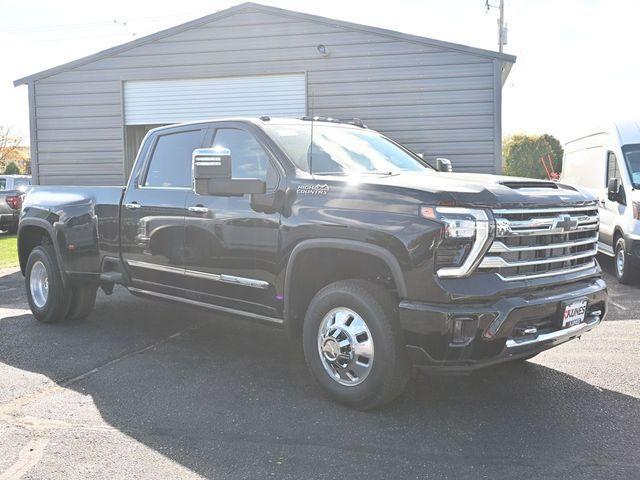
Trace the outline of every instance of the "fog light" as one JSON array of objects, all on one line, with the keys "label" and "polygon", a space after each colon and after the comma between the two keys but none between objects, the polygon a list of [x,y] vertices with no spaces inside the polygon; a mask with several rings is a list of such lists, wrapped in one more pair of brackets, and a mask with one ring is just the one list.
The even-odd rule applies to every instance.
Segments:
[{"label": "fog light", "polygon": [[476,319],[471,317],[454,317],[453,322],[452,345],[461,346],[469,344],[474,339],[476,328]]}]

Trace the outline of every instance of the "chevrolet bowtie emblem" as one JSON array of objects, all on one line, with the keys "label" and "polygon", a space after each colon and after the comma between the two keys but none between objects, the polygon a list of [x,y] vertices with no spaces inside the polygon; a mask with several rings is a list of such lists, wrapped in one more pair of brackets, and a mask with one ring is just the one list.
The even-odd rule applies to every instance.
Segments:
[{"label": "chevrolet bowtie emblem", "polygon": [[553,224],[552,229],[561,229],[566,232],[575,229],[578,225],[578,220],[574,219],[567,215],[563,215],[556,218]]}]

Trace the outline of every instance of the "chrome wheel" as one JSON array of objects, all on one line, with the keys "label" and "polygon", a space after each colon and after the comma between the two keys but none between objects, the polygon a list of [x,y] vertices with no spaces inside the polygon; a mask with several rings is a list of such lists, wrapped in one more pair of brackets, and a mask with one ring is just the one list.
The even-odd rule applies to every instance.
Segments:
[{"label": "chrome wheel", "polygon": [[37,308],[43,308],[47,301],[49,292],[48,275],[46,268],[42,261],[38,261],[33,264],[31,269],[29,286],[33,302]]},{"label": "chrome wheel", "polygon": [[624,273],[625,253],[624,248],[619,248],[616,254],[616,258],[615,259],[617,272],[619,277],[623,277]]},{"label": "chrome wheel", "polygon": [[354,386],[363,382],[371,372],[374,358],[374,346],[371,333],[366,323],[360,315],[348,308],[341,307],[333,309],[326,314],[321,323],[318,332],[318,352],[323,366],[328,375],[335,381],[346,386]]}]

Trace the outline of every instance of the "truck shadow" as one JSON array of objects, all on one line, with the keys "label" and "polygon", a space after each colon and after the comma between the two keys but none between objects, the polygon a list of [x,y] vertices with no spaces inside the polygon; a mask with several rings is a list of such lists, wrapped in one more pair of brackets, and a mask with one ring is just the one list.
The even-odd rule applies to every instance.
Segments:
[{"label": "truck shadow", "polygon": [[[490,474],[496,470],[528,475],[582,477],[587,471],[611,478],[618,468],[637,468],[640,400],[631,396],[596,387],[570,375],[531,362],[507,365],[470,376],[449,378],[414,376],[403,398],[378,412],[359,412],[337,405],[323,396],[310,380],[300,354],[288,344],[282,332],[273,328],[119,295],[101,299],[88,322],[41,325],[28,314],[4,318],[0,323],[0,361],[21,370],[39,373],[66,387],[91,397],[103,420],[129,436],[203,476],[263,478],[272,473],[278,477],[345,476],[356,474],[389,478],[413,477],[435,466],[453,476]],[[69,379],[96,368],[97,372],[69,384]],[[156,346],[138,354],[128,355],[156,342]],[[51,412],[63,419],[65,412]]]}]

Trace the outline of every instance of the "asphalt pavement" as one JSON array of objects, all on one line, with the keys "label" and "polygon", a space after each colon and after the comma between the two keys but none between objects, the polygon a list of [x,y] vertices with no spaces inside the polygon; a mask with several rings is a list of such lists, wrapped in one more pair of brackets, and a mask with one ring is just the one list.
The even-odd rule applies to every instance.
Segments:
[{"label": "asphalt pavement", "polygon": [[[375,412],[357,412],[329,401],[309,378],[301,354],[278,329],[242,320],[133,297],[120,287],[110,298],[100,293],[95,310],[87,321],[46,325],[36,322],[27,308],[22,275],[15,269],[0,271],[0,480],[19,478],[46,479],[284,478],[299,479],[332,478],[501,479],[557,478],[640,479],[640,286],[620,287],[607,272],[612,303],[608,319],[593,332],[521,364],[508,364],[463,377],[429,377],[415,373],[405,394],[394,404]],[[606,271],[612,271],[609,259],[601,259]]]}]

